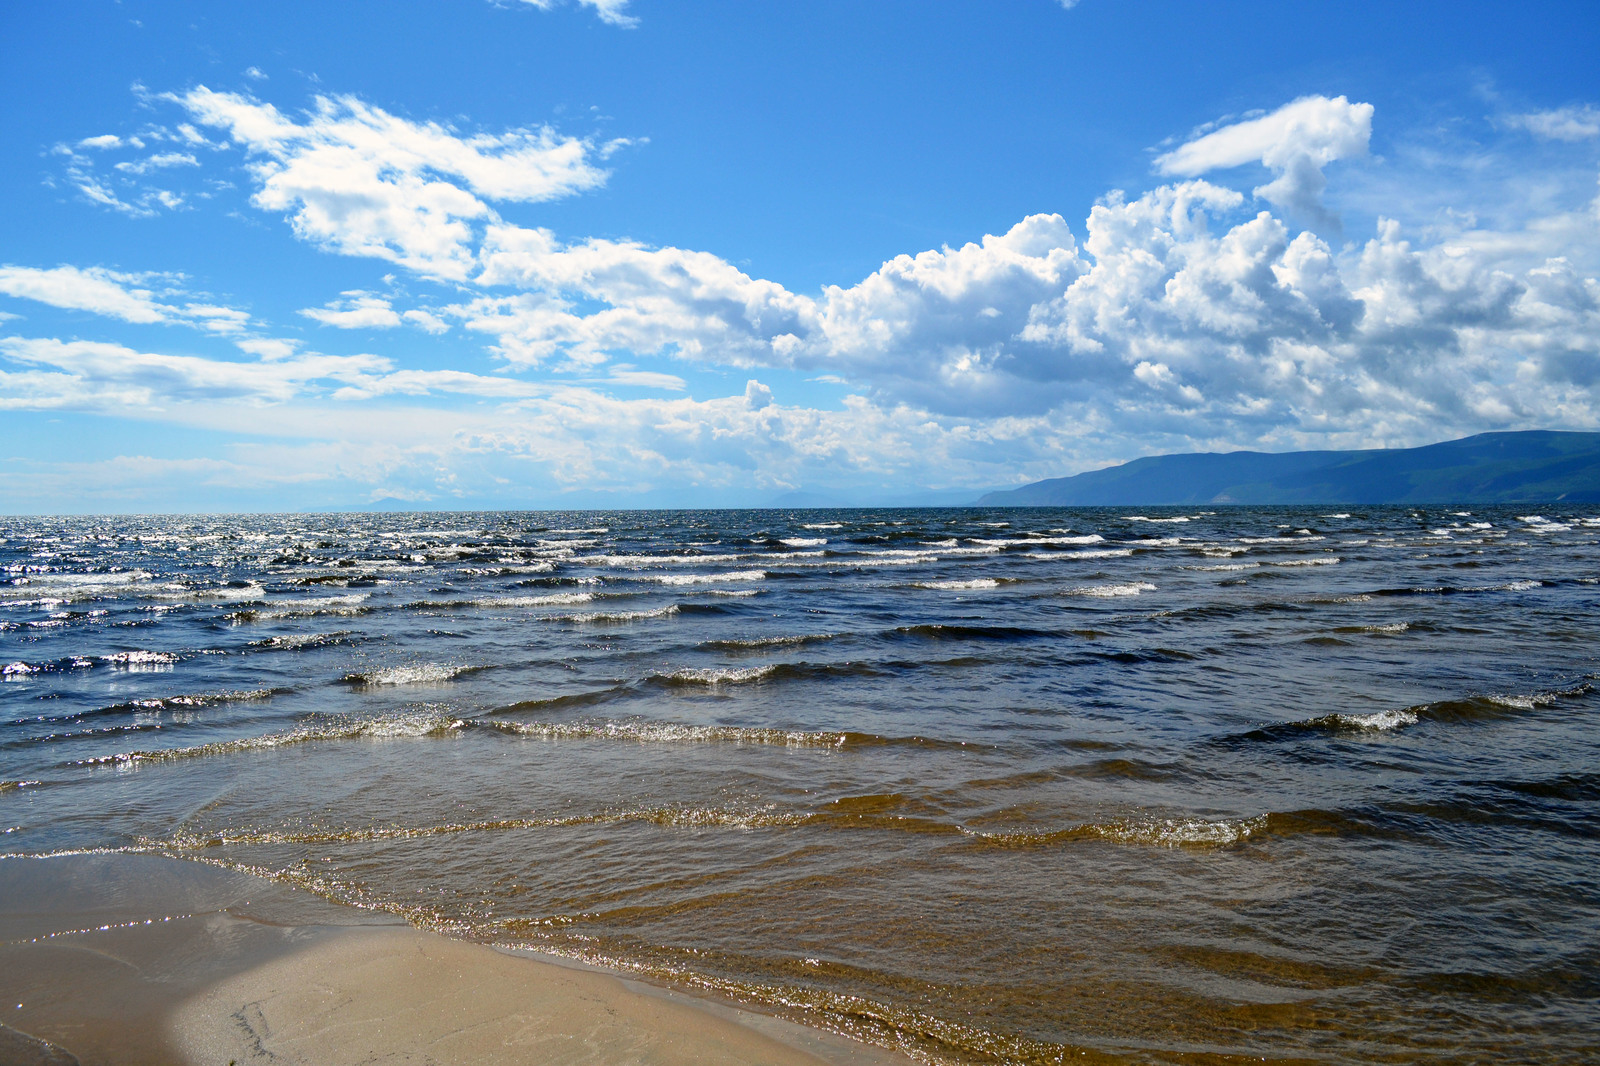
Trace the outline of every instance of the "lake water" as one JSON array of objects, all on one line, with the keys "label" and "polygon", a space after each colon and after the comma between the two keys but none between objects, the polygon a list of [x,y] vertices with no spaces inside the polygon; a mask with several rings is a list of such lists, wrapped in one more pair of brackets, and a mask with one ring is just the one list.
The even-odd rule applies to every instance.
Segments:
[{"label": "lake water", "polygon": [[699,987],[939,1060],[1221,1062],[1240,1057],[1354,1062],[1593,1061],[1600,1040],[1600,508],[1330,508],[719,511],[0,519],[0,851],[17,856],[105,850],[171,855],[247,870],[466,938],[533,947]]}]

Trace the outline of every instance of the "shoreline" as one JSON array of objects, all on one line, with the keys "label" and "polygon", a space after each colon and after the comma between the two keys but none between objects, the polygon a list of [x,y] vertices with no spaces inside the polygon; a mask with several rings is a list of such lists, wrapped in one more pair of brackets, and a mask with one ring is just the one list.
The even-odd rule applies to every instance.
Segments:
[{"label": "shoreline", "polygon": [[570,960],[453,939],[414,927],[396,917],[344,905],[265,879],[173,857],[113,854],[0,858],[0,1060],[5,1063],[162,1064],[404,1062],[459,1063],[764,1063],[780,1066],[911,1063],[901,1054],[781,1018]]}]

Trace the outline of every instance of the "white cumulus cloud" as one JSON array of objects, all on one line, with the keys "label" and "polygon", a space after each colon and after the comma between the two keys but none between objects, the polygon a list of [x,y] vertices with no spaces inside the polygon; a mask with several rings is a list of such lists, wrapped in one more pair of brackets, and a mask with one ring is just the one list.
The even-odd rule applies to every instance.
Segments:
[{"label": "white cumulus cloud", "polygon": [[299,122],[266,103],[201,86],[170,98],[186,108],[196,123],[222,129],[252,157],[251,171],[259,186],[253,203],[265,210],[285,213],[299,236],[340,253],[385,258],[426,276],[461,279],[472,269],[476,227],[497,218],[483,199],[526,202],[551,200],[603,184],[607,175],[594,161],[608,149],[543,128],[512,130],[497,134],[462,135],[435,122],[412,122],[351,97],[318,97],[315,110]]},{"label": "white cumulus cloud", "polygon": [[[1346,246],[1298,223],[1322,208],[1323,167],[1367,152],[1374,109],[1341,97],[1312,97],[1199,134],[1155,161],[1169,179],[1139,193],[1110,192],[1080,221],[1044,211],[966,243],[897,255],[866,276],[800,293],[708,252],[611,238],[569,236],[500,218],[494,203],[544,201],[598,185],[605,148],[540,130],[473,134],[398,118],[349,97],[329,98],[298,118],[251,99],[201,89],[177,98],[199,125],[222,129],[247,151],[257,207],[284,212],[296,232],[331,252],[389,260],[436,287],[420,308],[395,306],[410,285],[386,277],[301,314],[334,327],[415,328],[483,339],[501,372],[405,369],[378,355],[322,356],[261,331],[246,315],[181,292],[163,277],[74,268],[0,268],[0,292],[136,322],[179,323],[221,331],[254,362],[170,356],[75,341],[5,339],[4,395],[11,406],[168,407],[195,419],[208,399],[237,412],[272,405],[274,432],[326,443],[328,418],[310,405],[338,403],[350,453],[371,456],[373,485],[430,494],[437,472],[629,491],[642,485],[993,484],[1049,475],[1155,450],[1408,444],[1495,428],[1600,426],[1600,285],[1593,272],[1600,235],[1591,176],[1497,230],[1476,222],[1444,227],[1385,219]],[[727,395],[691,399],[671,363],[732,371]],[[800,377],[843,387],[832,411],[780,403]],[[1248,163],[1268,167],[1274,180],[1253,190],[1228,187],[1226,171]],[[668,395],[614,397],[609,389],[651,389]],[[412,416],[384,422],[376,412],[404,407]]]},{"label": "white cumulus cloud", "polygon": [[1324,207],[1321,198],[1327,182],[1322,168],[1335,161],[1367,154],[1374,108],[1368,103],[1350,103],[1346,97],[1306,96],[1285,105],[1270,114],[1228,125],[1193,139],[1156,159],[1157,170],[1164,175],[1190,177],[1258,162],[1276,173],[1274,181],[1255,188],[1253,193],[1275,206],[1320,225],[1337,228],[1337,221]]}]

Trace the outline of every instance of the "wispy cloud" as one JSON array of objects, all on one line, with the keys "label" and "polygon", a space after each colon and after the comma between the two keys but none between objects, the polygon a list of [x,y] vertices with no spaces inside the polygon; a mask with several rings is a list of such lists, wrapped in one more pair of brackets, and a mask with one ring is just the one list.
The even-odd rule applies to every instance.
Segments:
[{"label": "wispy cloud", "polygon": [[[635,28],[638,24],[638,19],[625,13],[630,0],[576,0],[579,4],[591,8],[602,22],[623,28]],[[521,0],[523,2],[546,12],[555,8],[562,0]]]},{"label": "wispy cloud", "polygon": [[193,301],[165,302],[147,285],[166,281],[166,290],[160,295],[169,301],[181,300],[185,293],[171,284],[171,276],[121,273],[97,267],[81,268],[65,265],[47,269],[5,265],[0,267],[0,293],[65,309],[84,311],[133,323],[185,324],[215,333],[230,334],[244,330],[251,320],[247,312],[214,304]]},{"label": "wispy cloud", "polygon": [[1550,110],[1509,115],[1502,119],[1503,124],[1511,127],[1523,129],[1543,139],[1571,142],[1600,138],[1600,108],[1586,104]]},{"label": "wispy cloud", "polygon": [[343,329],[387,329],[399,326],[403,321],[400,314],[393,310],[389,300],[360,290],[351,290],[342,294],[343,298],[329,303],[325,308],[302,309],[299,313],[324,324]]}]

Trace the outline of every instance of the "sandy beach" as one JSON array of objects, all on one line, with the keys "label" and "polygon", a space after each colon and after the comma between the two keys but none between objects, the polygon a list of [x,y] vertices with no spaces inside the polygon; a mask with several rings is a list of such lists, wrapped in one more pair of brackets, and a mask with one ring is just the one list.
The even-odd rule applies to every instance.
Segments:
[{"label": "sandy beach", "polygon": [[793,1023],[601,972],[445,938],[382,915],[340,906],[260,878],[179,860],[114,854],[0,861],[0,1063],[60,1064],[389,1063],[758,1063],[780,1065],[910,1062],[901,1056]]}]

